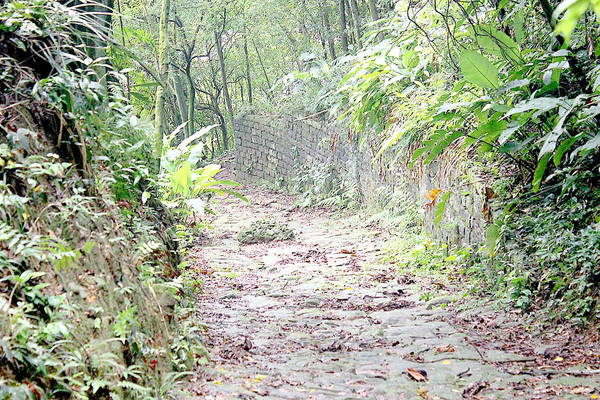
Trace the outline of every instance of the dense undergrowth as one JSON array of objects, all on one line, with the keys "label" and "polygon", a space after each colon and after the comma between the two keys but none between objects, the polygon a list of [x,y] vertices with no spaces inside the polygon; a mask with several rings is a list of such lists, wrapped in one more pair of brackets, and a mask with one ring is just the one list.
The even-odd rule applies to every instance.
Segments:
[{"label": "dense undergrowth", "polygon": [[0,399],[159,399],[174,398],[176,386],[203,351],[198,326],[183,316],[190,315],[181,301],[186,288],[179,269],[180,260],[171,216],[160,202],[161,194],[157,170],[153,168],[149,138],[150,125],[139,121],[120,88],[125,77],[109,67],[104,59],[89,59],[85,49],[90,40],[103,35],[83,9],[52,1],[26,0],[4,2],[0,11],[0,126],[0,371]]},{"label": "dense undergrowth", "polygon": [[[313,114],[326,112],[345,127],[360,135],[362,146],[377,145],[379,152],[376,157],[385,164],[422,168],[448,154],[460,154],[454,168],[457,181],[465,169],[484,184],[474,185],[484,198],[483,213],[488,222],[486,243],[473,243],[468,257],[461,255],[462,269],[475,278],[488,293],[511,300],[513,305],[525,309],[544,309],[552,317],[583,324],[596,320],[600,311],[598,285],[600,278],[597,228],[600,217],[598,106],[598,15],[587,11],[589,4],[564,2],[560,4],[534,1],[516,4],[505,2],[474,2],[465,7],[459,2],[437,2],[397,2],[394,12],[363,36],[365,45],[352,54],[330,61],[316,59],[301,71],[289,74],[282,81],[281,102],[291,109]],[[431,205],[437,208],[429,217],[438,220],[449,197],[461,195],[462,182],[448,187],[432,187]],[[438,246],[418,246],[425,254]],[[444,259],[450,254],[446,248],[438,258]]]}]

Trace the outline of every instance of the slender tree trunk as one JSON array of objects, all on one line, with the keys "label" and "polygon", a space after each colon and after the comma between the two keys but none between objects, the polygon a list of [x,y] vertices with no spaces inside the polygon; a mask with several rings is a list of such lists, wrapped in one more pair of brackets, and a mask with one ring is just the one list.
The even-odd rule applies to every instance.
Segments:
[{"label": "slender tree trunk", "polygon": [[[125,49],[126,46],[124,28],[124,27],[121,8],[121,0],[117,0],[117,9],[119,16],[119,22],[121,34],[122,44]],[[127,98],[130,99],[131,97],[131,89],[129,73],[126,73],[126,90]]]},{"label": "slender tree trunk", "polygon": [[217,52],[219,60],[220,69],[223,82],[223,92],[228,113],[230,118],[232,122],[234,115],[233,107],[228,87],[226,69],[223,52],[222,43],[222,39],[221,35],[217,32],[215,32],[215,36]]},{"label": "slender tree trunk", "polygon": [[341,43],[342,49],[344,54],[348,54],[348,40],[347,31],[346,10],[346,6],[345,4],[346,0],[339,0],[340,27],[341,37]]},{"label": "slender tree trunk", "polygon": [[246,30],[246,35],[244,39],[244,46],[243,46],[245,57],[246,76],[247,86],[248,100],[249,104],[252,104],[253,100],[252,89],[251,77],[250,72],[250,67],[249,56],[247,38],[247,32]]},{"label": "slender tree trunk", "polygon": [[[380,18],[376,3],[376,0],[368,0],[368,4],[371,17],[372,21],[375,22],[379,20]],[[383,35],[384,34],[380,32],[377,36],[377,40],[380,42],[384,39]]]},{"label": "slender tree trunk", "polygon": [[263,63],[262,58],[259,51],[257,46],[254,40],[252,40],[252,43],[255,50],[265,78],[268,88],[271,89],[271,84],[265,67]]},{"label": "slender tree trunk", "polygon": [[163,136],[167,130],[167,123],[165,111],[165,89],[168,83],[168,60],[167,56],[168,48],[168,23],[171,3],[170,0],[162,0],[159,24],[158,62],[158,66],[160,82],[156,92],[155,115],[155,157],[160,158],[162,151],[162,146]]},{"label": "slender tree trunk", "polygon": [[186,74],[188,94],[189,97],[188,102],[187,116],[188,124],[188,131],[190,136],[194,133],[195,129],[194,125],[195,117],[195,87],[193,79],[191,73],[191,60],[186,66]]},{"label": "slender tree trunk", "polygon": [[328,9],[326,9],[324,2],[321,2],[320,5],[321,16],[325,32],[326,41],[330,56],[332,59],[336,59],[335,47],[333,38],[333,34],[331,24],[329,20],[329,16]]},{"label": "slender tree trunk", "polygon": [[[114,0],[105,0],[100,2],[102,5],[97,6],[98,11],[101,12],[101,22],[102,32],[107,38],[98,38],[97,42],[98,50],[97,57],[106,57],[110,39],[112,36],[112,23],[114,7]],[[101,81],[106,88],[107,86],[107,74],[108,70],[105,66],[100,67],[101,73]],[[101,64],[110,64],[110,60],[108,59]]]},{"label": "slender tree trunk", "polygon": [[188,121],[188,124],[182,132],[184,134],[178,139],[182,140],[186,137],[190,136],[188,115],[187,110],[187,106],[185,100],[185,93],[179,74],[175,74],[172,76],[173,86],[175,90],[175,94],[177,105],[177,110],[180,117],[181,123]]},{"label": "slender tree trunk", "polygon": [[292,34],[283,24],[279,23],[278,24],[279,26],[289,40],[291,49],[294,55],[294,60],[299,70],[302,70],[304,66],[304,63],[299,60],[299,53],[298,48],[297,41]]},{"label": "slender tree trunk", "polygon": [[360,15],[357,0],[349,0],[350,7],[353,21],[355,39],[355,43],[356,43],[358,47],[362,45],[361,40],[361,30]]},{"label": "slender tree trunk", "polygon": [[[222,150],[227,150],[228,148],[228,133],[226,125],[226,121],[221,111],[220,110],[218,103],[215,103],[214,108],[217,117],[220,123],[220,127],[222,135],[222,139],[223,143]],[[219,142],[218,137],[217,140]]]}]

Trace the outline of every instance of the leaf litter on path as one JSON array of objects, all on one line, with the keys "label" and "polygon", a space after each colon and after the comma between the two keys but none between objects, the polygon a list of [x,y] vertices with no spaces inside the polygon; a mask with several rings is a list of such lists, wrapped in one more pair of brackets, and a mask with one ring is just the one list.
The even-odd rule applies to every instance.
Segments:
[{"label": "leaf litter on path", "polygon": [[[420,282],[420,277],[398,273],[393,265],[380,265],[377,259],[377,240],[367,226],[351,226],[323,208],[317,211],[291,208],[294,197],[248,188],[245,194],[255,203],[245,204],[227,200],[216,205],[217,214],[211,223],[215,228],[191,252],[194,258],[189,262],[204,282],[199,292],[196,313],[211,328],[202,336],[218,369],[210,364],[191,379],[189,391],[207,399],[253,398],[320,399],[356,398],[395,399],[419,397],[428,399],[465,397],[474,398],[493,392],[503,398],[525,398],[551,390],[589,397],[595,392],[584,393],[586,384],[565,387],[551,386],[546,376],[534,377],[526,374],[529,363],[520,363],[516,372],[507,372],[513,368],[510,362],[495,365],[473,353],[472,343],[486,347],[485,338],[490,329],[503,329],[503,324],[488,320],[468,330],[473,341],[457,340],[459,332],[444,320],[452,314],[452,310],[429,310],[408,290],[408,285]],[[250,221],[268,218],[285,224],[296,233],[295,241],[279,241],[240,245],[232,237],[232,232],[240,232]],[[545,361],[553,368],[571,361],[572,357],[559,350],[549,351]],[[514,328],[510,339],[525,340]],[[520,379],[521,385],[511,385],[508,380]],[[434,355],[446,353],[448,358],[440,359]],[[513,350],[509,343],[500,352]],[[498,338],[495,343],[507,343]]]}]

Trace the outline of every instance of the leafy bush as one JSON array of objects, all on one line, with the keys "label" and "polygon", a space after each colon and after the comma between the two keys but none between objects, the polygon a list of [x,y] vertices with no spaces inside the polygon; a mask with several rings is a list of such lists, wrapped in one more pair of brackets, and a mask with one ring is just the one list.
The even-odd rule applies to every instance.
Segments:
[{"label": "leafy bush", "polygon": [[[521,308],[544,307],[557,317],[583,321],[597,316],[597,273],[591,265],[597,264],[597,239],[593,233],[597,228],[597,210],[600,205],[598,164],[600,144],[597,128],[600,118],[597,53],[585,43],[597,43],[597,16],[584,16],[591,3],[564,2],[554,10],[527,3],[512,4],[482,2],[470,5],[468,10],[453,2],[424,2],[418,8],[405,2],[397,5],[397,14],[382,23],[382,31],[388,34],[387,39],[367,46],[355,56],[335,95],[336,101],[353,128],[380,145],[379,157],[387,150],[395,151],[398,158],[426,165],[445,153],[465,148],[465,163],[487,164],[500,171],[504,187],[500,207],[510,203],[509,212],[495,212],[496,221],[489,226],[486,252],[495,256],[490,260],[482,254],[473,254],[470,262],[477,265],[482,277]],[[490,181],[497,177],[485,174]]]},{"label": "leafy bush", "polygon": [[532,306],[546,309],[551,315],[580,323],[600,316],[598,306],[600,275],[600,245],[599,216],[596,206],[598,199],[569,197],[563,201],[558,201],[555,195],[547,194],[529,199],[513,212],[508,214],[502,228],[502,238],[499,244],[498,259],[493,263],[497,276],[494,281],[497,287],[506,287],[517,306],[527,309]]},{"label": "leafy bush", "polygon": [[146,166],[151,150],[147,139],[149,125],[135,117],[118,84],[124,77],[107,67],[103,61],[88,58],[81,45],[95,33],[94,22],[78,8],[51,1],[24,0],[5,2],[0,10],[0,47],[4,55],[1,59],[0,94],[2,104],[12,104],[0,113],[3,130],[0,138],[0,398],[160,399],[174,398],[174,388],[202,350],[195,327],[182,320],[179,331],[168,322],[172,319],[180,319],[183,312],[176,304],[183,288],[177,278],[179,257],[168,229],[170,218],[158,202],[148,200],[144,193],[156,195],[156,172]]},{"label": "leafy bush", "polygon": [[229,194],[245,201],[248,200],[238,193],[227,187],[240,187],[239,183],[229,180],[218,180],[214,178],[221,170],[220,165],[212,164],[201,167],[197,167],[202,155],[204,143],[192,144],[198,139],[207,134],[215,125],[204,128],[175,146],[170,145],[172,141],[186,124],[182,124],[169,135],[165,137],[161,162],[160,182],[162,190],[162,201],[170,208],[184,216],[188,215],[190,210],[202,214],[209,212],[207,197],[213,195],[225,196]]}]

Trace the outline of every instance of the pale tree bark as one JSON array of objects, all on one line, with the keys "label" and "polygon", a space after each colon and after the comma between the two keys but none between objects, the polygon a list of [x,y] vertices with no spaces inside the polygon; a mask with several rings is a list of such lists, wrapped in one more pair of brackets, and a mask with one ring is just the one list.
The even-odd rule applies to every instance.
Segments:
[{"label": "pale tree bark", "polygon": [[340,28],[341,36],[341,44],[344,55],[348,53],[348,39],[347,32],[346,9],[346,3],[345,5],[346,0],[339,0]]},{"label": "pale tree bark", "polygon": [[[124,49],[126,46],[125,38],[124,27],[121,8],[121,0],[117,0],[117,9],[119,17],[120,35],[121,33],[122,45]],[[131,87],[129,73],[126,73],[126,88],[127,98],[130,99],[131,97]]]},{"label": "pale tree bark", "polygon": [[170,0],[162,0],[159,24],[158,62],[159,77],[160,81],[156,92],[155,115],[155,155],[158,159],[162,153],[162,146],[163,136],[167,130],[167,123],[165,109],[165,89],[168,84],[168,59],[167,55],[169,38],[168,37],[168,24],[171,2]]},{"label": "pale tree bark", "polygon": [[[222,91],[225,99],[226,109],[226,113],[232,124],[233,122],[233,108],[229,94],[222,44],[222,38],[220,32],[215,32],[215,40],[216,38],[215,47],[216,47],[219,61],[219,68],[222,80]],[[218,94],[213,99],[213,109],[221,122],[221,126],[223,143],[223,150],[228,149],[228,140],[227,121],[220,110],[219,105]],[[218,91],[217,77],[217,72],[210,62],[212,74],[211,74],[213,81],[213,85]]]},{"label": "pale tree bark", "polygon": [[379,13],[376,4],[376,0],[368,0],[368,4],[371,17],[372,21],[376,21],[379,20]]},{"label": "pale tree bark", "polygon": [[[179,113],[182,123],[187,121],[189,126],[189,121],[187,113],[187,109],[184,89],[179,75],[174,73],[172,77],[173,85],[175,91],[175,95],[177,103],[178,115]],[[183,131],[182,129],[182,134],[189,138],[190,133],[187,125]],[[177,139],[184,140],[184,136]]]}]

